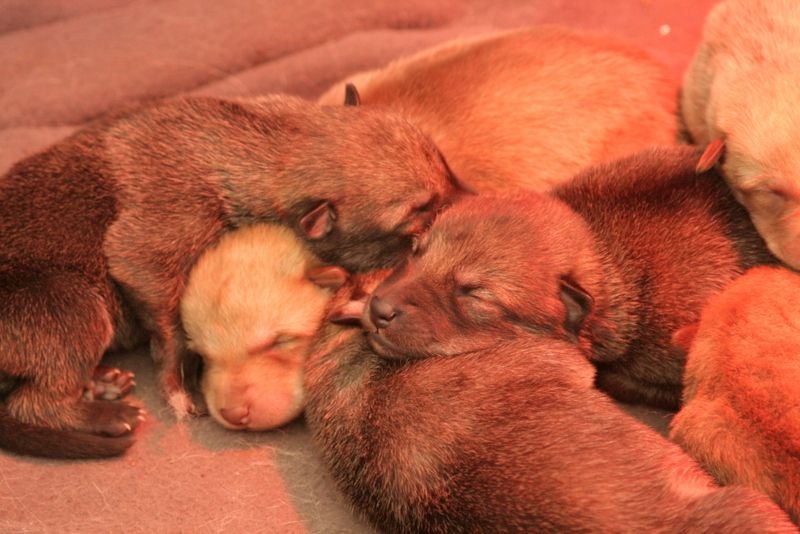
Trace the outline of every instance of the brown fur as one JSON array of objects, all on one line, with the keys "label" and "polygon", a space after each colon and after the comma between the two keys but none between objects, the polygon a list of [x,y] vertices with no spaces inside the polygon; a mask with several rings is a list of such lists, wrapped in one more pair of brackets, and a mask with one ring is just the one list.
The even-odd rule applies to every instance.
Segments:
[{"label": "brown fur", "polygon": [[499,191],[516,185],[536,190],[549,189],[590,164],[613,160],[656,144],[668,144],[676,142],[676,119],[677,83],[666,68],[635,47],[608,38],[551,27],[540,27],[451,42],[392,63],[383,69],[357,74],[332,87],[318,101],[327,105],[341,105],[345,97],[344,83],[354,83],[360,95],[362,104],[401,112],[430,135],[441,149],[455,173],[481,191]]},{"label": "brown fur", "polygon": [[683,118],[695,142],[705,144],[721,138],[726,145],[722,169],[737,198],[748,210],[757,228],[774,254],[795,269],[800,269],[800,112],[796,103],[800,100],[800,72],[797,67],[800,50],[800,4],[794,0],[726,0],[718,4],[708,15],[701,43],[684,79],[681,104]]},{"label": "brown fur", "polygon": [[570,341],[598,366],[597,385],[621,401],[646,403],[672,409],[678,408],[685,353],[672,347],[671,335],[677,328],[696,321],[706,300],[744,270],[758,264],[775,262],[750,222],[744,209],[732,198],[722,178],[715,172],[700,176],[695,175],[696,152],[687,146],[650,150],[618,162],[589,169],[550,195],[527,193],[464,200],[439,216],[411,259],[376,290],[370,302],[371,340],[375,349],[392,357],[419,358],[433,354],[454,355],[470,346],[476,351],[492,345],[496,324],[511,320],[530,330]]},{"label": "brown fur", "polygon": [[755,488],[770,496],[790,514],[795,522],[800,522],[800,310],[797,305],[800,300],[800,276],[785,269],[761,267],[752,270],[733,282],[721,293],[712,298],[704,309],[687,357],[685,377],[684,406],[672,421],[670,437],[692,455],[715,477],[724,484],[740,484]]},{"label": "brown fur", "polygon": [[[531,334],[512,322],[503,322],[489,336],[480,326],[470,332],[490,342],[477,349],[464,337],[449,340],[459,356],[435,355],[427,359],[398,362],[375,355],[360,329],[325,325],[308,361],[305,384],[308,397],[306,417],[315,440],[336,482],[356,508],[382,532],[796,532],[785,514],[767,498],[747,488],[717,488],[690,457],[649,428],[630,417],[592,386],[594,369],[574,344],[545,335]],[[538,303],[531,299],[519,299],[517,313],[533,312]],[[347,289],[335,297],[338,306],[348,299]]]},{"label": "brown fur", "polygon": [[130,429],[139,413],[125,404],[79,400],[80,390],[107,347],[132,340],[137,325],[149,336],[152,355],[160,365],[160,387],[179,414],[193,409],[180,381],[184,342],[179,327],[178,307],[188,271],[198,256],[226,231],[258,221],[274,221],[295,229],[321,258],[353,268],[368,268],[393,262],[445,201],[453,197],[459,188],[430,140],[401,118],[360,108],[321,108],[294,98],[274,96],[246,102],[199,98],[181,98],[121,112],[14,166],[0,181],[0,371],[21,380],[6,399],[6,409],[21,423],[92,433],[116,435]]},{"label": "brown fur", "polygon": [[228,233],[202,255],[191,270],[181,302],[181,320],[187,336],[187,347],[203,357],[202,391],[210,414],[222,425],[232,429],[265,430],[285,424],[299,415],[305,406],[302,386],[304,358],[310,342],[321,322],[331,295],[330,289],[313,283],[308,276],[318,280],[323,268],[321,262],[313,256],[291,230],[277,225],[258,224]]}]

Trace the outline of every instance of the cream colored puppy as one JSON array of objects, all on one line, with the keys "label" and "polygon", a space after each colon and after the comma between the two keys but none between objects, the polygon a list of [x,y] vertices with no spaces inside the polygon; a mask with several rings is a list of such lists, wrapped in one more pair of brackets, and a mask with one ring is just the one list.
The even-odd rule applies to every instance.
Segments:
[{"label": "cream colored puppy", "polygon": [[797,104],[800,99],[800,3],[795,0],[728,0],[716,5],[706,20],[702,42],[685,77],[681,103],[683,118],[692,137],[699,144],[711,144],[704,166],[713,165],[724,149],[723,171],[739,202],[747,208],[755,225],[774,254],[795,269],[800,269],[800,111]]},{"label": "cream colored puppy", "polygon": [[354,84],[362,104],[399,111],[434,139],[456,175],[480,191],[497,191],[519,186],[546,191],[590,164],[613,160],[656,144],[672,144],[676,142],[678,81],[664,67],[641,50],[609,38],[552,27],[539,27],[450,42],[396,61],[381,69],[357,74],[335,85],[318,99],[324,105],[342,105],[345,100],[345,84]]},{"label": "cream colored puppy", "polygon": [[305,406],[302,386],[304,358],[311,337],[317,330],[331,294],[328,288],[338,287],[344,280],[345,272],[336,267],[324,267],[289,229],[276,225],[258,224],[225,234],[216,247],[204,253],[192,269],[181,304],[182,322],[188,338],[188,347],[203,358],[204,366],[201,388],[211,415],[223,425],[231,429],[264,430],[283,425],[298,416]]}]

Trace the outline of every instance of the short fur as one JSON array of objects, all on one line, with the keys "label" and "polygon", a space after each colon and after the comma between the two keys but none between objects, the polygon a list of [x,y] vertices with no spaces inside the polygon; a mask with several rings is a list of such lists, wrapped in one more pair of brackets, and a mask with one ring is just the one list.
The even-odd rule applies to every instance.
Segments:
[{"label": "short fur", "polygon": [[721,483],[747,485],[767,494],[786,510],[796,523],[800,522],[800,308],[800,276],[785,269],[761,267],[753,269],[732,283],[720,294],[712,298],[704,309],[688,353],[685,376],[684,406],[672,421],[670,437],[692,455]]},{"label": "short fur", "polygon": [[230,101],[199,97],[180,98],[118,113],[15,165],[0,181],[0,373],[20,378],[20,384],[7,395],[5,408],[19,423],[92,433],[116,435],[131,427],[139,412],[124,404],[81,400],[79,391],[108,347],[132,342],[138,326],[150,340],[151,352],[160,366],[159,381],[163,392],[180,415],[194,410],[180,380],[184,341],[179,326],[178,309],[187,274],[198,256],[228,230],[260,221],[273,221],[295,229],[323,259],[355,269],[389,264],[405,252],[415,234],[428,224],[436,210],[455,195],[459,186],[430,140],[401,118],[356,107],[322,108],[295,98],[274,95],[251,101]]},{"label": "short fur", "polygon": [[800,3],[794,0],[724,0],[711,11],[705,24],[703,38],[684,80],[681,103],[683,118],[695,142],[705,144],[718,139],[724,140],[725,152],[722,169],[737,198],[748,210],[757,228],[773,253],[795,269],[800,269],[800,110],[796,104],[800,99],[800,70],[796,67],[800,53]]},{"label": "short fur", "polygon": [[532,331],[570,341],[598,366],[597,385],[619,400],[678,409],[685,353],[671,345],[671,334],[680,327],[696,321],[706,300],[750,266],[776,262],[717,172],[695,175],[697,153],[687,146],[649,150],[618,162],[589,169],[550,195],[525,193],[467,199],[443,213],[420,243],[413,258],[375,290],[370,303],[371,340],[374,348],[390,357],[421,358],[432,354],[455,355],[470,345],[477,351],[488,341],[474,335],[475,330],[490,332],[498,322],[513,321]]},{"label": "short fur", "polygon": [[401,112],[433,138],[446,157],[453,171],[480,191],[499,191],[516,185],[542,191],[564,181],[588,165],[612,160],[657,144],[668,144],[676,142],[676,109],[678,83],[664,66],[633,46],[604,37],[553,27],[540,27],[451,42],[396,61],[382,69],[354,75],[328,90],[318,101],[330,105],[341,105],[345,98],[345,83],[354,83],[363,104]]},{"label": "short fur", "polygon": [[[469,343],[458,356],[398,362],[374,355],[360,329],[326,324],[308,361],[305,383],[308,399],[306,418],[314,438],[338,486],[376,529],[386,532],[796,532],[786,515],[766,497],[746,488],[718,488],[690,457],[651,429],[626,414],[592,385],[594,369],[573,343],[532,333],[506,321],[490,335],[479,329],[472,332],[488,343],[475,350]],[[521,308],[536,308],[533,300],[520,300]],[[334,297],[339,304],[348,298],[345,290]],[[465,338],[451,340],[457,347]]]},{"label": "short fur", "polygon": [[279,225],[258,224],[225,234],[216,246],[207,250],[192,268],[181,302],[181,320],[187,336],[187,347],[203,358],[202,391],[210,414],[222,425],[232,429],[265,430],[285,424],[298,416],[305,406],[302,385],[304,360],[311,339],[322,321],[331,293],[330,289],[318,285],[307,278],[321,268],[321,262],[313,256],[292,231]]}]

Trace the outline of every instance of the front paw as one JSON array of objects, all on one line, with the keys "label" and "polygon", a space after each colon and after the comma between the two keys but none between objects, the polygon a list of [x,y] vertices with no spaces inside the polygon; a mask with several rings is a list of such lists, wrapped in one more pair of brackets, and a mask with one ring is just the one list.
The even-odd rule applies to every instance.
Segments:
[{"label": "front paw", "polygon": [[134,374],[131,372],[103,365],[98,365],[95,370],[91,379],[86,385],[83,394],[84,400],[118,400],[129,394],[135,388]]},{"label": "front paw", "polygon": [[145,419],[145,413],[142,408],[120,401],[84,401],[84,409],[88,426],[87,430],[92,433],[113,436],[121,436],[131,432]]},{"label": "front paw", "polygon": [[178,377],[174,375],[171,375],[162,377],[161,384],[162,394],[169,405],[172,409],[179,420],[197,415],[197,409],[191,397],[183,386]]}]

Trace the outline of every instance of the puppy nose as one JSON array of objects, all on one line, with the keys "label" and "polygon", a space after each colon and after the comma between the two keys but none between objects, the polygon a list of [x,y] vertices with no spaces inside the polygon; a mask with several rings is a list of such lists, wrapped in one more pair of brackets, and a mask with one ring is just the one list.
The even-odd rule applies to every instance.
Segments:
[{"label": "puppy nose", "polygon": [[249,415],[249,407],[245,405],[241,405],[233,408],[220,408],[219,413],[229,424],[236,426],[245,426],[250,422]]},{"label": "puppy nose", "polygon": [[379,328],[384,328],[388,327],[390,323],[396,316],[397,312],[393,306],[375,296],[372,297],[370,304],[370,319],[375,326]]}]

